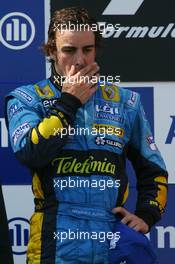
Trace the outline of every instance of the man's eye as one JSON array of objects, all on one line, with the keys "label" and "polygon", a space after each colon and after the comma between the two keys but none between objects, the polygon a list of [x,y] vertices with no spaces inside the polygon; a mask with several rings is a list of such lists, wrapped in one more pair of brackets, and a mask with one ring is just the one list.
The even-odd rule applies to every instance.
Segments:
[{"label": "man's eye", "polygon": [[64,52],[69,53],[73,53],[74,51],[74,49],[64,49]]},{"label": "man's eye", "polygon": [[87,48],[89,49],[85,49],[84,52],[87,53],[92,51],[92,48]]},{"label": "man's eye", "polygon": [[67,50],[64,52],[71,53],[74,51],[72,50]]}]

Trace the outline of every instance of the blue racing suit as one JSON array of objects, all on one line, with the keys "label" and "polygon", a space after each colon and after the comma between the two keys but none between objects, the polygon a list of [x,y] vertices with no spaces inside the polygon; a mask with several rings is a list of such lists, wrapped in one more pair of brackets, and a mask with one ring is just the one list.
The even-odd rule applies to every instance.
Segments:
[{"label": "blue racing suit", "polygon": [[112,232],[116,219],[110,210],[117,206],[123,206],[127,198],[129,187],[125,167],[126,158],[130,159],[136,172],[137,180],[138,197],[135,214],[142,218],[150,227],[159,220],[164,209],[166,201],[167,183],[167,174],[163,160],[154,142],[149,125],[144,113],[139,94],[116,86],[112,84],[100,84],[95,94],[83,106],[75,96],[65,92],[61,93],[61,87],[53,83],[50,78],[33,85],[19,87],[10,93],[6,98],[6,117],[12,148],[19,161],[29,167],[32,174],[32,187],[35,198],[35,211],[30,221],[30,238],[27,253],[27,260],[29,264],[35,264],[94,263],[109,263],[109,240],[113,236]]}]

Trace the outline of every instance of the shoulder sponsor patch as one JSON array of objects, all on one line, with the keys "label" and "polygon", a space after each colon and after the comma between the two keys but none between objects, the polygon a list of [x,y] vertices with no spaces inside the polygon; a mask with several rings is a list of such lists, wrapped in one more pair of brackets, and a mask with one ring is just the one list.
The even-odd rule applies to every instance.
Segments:
[{"label": "shoulder sponsor patch", "polygon": [[109,103],[102,102],[98,101],[100,102],[96,102],[95,106],[94,117],[98,119],[101,119],[113,121],[117,122],[122,123],[124,122],[124,118],[120,116],[121,109],[120,109],[118,105],[116,105]]},{"label": "shoulder sponsor patch", "polygon": [[8,110],[8,116],[10,121],[12,117],[23,111],[23,107],[21,106],[16,105],[18,104],[12,104]]},{"label": "shoulder sponsor patch", "polygon": [[93,130],[96,130],[97,132],[97,133],[101,134],[105,135],[103,134],[110,135],[115,135],[119,137],[124,137],[124,129],[122,129],[122,128],[111,125],[103,124],[93,124]]},{"label": "shoulder sponsor patch", "polygon": [[43,107],[47,109],[47,108],[55,106],[58,99],[54,98],[52,99],[42,99],[42,101]]},{"label": "shoulder sponsor patch", "polygon": [[105,146],[103,145],[108,145],[113,147],[117,147],[117,148],[121,149],[123,148],[123,144],[118,141],[107,138],[100,137],[96,137],[95,139],[95,143],[98,145]]},{"label": "shoulder sponsor patch", "polygon": [[102,104],[96,104],[95,107],[96,112],[100,112],[107,113],[113,115],[118,115],[119,113],[119,108],[114,106],[112,106],[107,103],[106,104],[104,103]]},{"label": "shoulder sponsor patch", "polygon": [[17,142],[18,139],[29,131],[30,127],[29,123],[25,123],[17,127],[13,133],[12,134],[12,141],[14,145],[15,146]]},{"label": "shoulder sponsor patch", "polygon": [[31,96],[27,93],[21,90],[17,89],[15,92],[22,96],[27,102],[31,103],[33,100],[32,96]]},{"label": "shoulder sponsor patch", "polygon": [[120,96],[119,89],[116,85],[112,84],[111,85],[105,84],[106,85],[101,85],[102,95],[102,97],[106,100],[118,102],[120,101]]},{"label": "shoulder sponsor patch", "polygon": [[37,93],[40,97],[44,97],[49,98],[54,96],[54,92],[52,90],[49,85],[47,85],[43,87],[39,87],[38,85],[34,85],[35,89]]},{"label": "shoulder sponsor patch", "polygon": [[123,122],[124,124],[124,118],[119,116],[112,115],[104,113],[95,113],[95,118],[107,120],[118,122],[122,124]]},{"label": "shoulder sponsor patch", "polygon": [[137,101],[137,97],[138,97],[136,92],[132,91],[131,94],[130,99],[128,99],[127,104],[131,106],[135,106],[135,105]]},{"label": "shoulder sponsor patch", "polygon": [[149,145],[151,150],[156,151],[157,149],[156,143],[155,142],[153,136],[148,136],[147,139],[147,141]]}]

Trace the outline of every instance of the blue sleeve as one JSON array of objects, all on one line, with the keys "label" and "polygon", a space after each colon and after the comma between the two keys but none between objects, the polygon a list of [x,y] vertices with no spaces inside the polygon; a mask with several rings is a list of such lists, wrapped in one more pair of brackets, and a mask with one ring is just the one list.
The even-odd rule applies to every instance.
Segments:
[{"label": "blue sleeve", "polygon": [[[60,130],[67,127],[72,124],[73,118],[77,109],[81,105],[71,95],[67,94],[63,94],[62,98],[58,99],[57,107],[51,109],[47,117],[43,117],[37,112],[35,108],[30,107],[23,102],[16,98],[7,99],[6,119],[10,137],[11,145],[15,154],[17,158],[21,163],[26,165],[31,168],[35,168],[35,169],[44,167],[59,153],[66,142],[68,135],[61,135]],[[70,100],[73,104],[68,105]]]},{"label": "blue sleeve", "polygon": [[142,218],[146,222],[151,226],[160,219],[161,215],[165,208],[167,197],[167,178],[168,174],[166,170],[165,164],[159,151],[154,141],[153,135],[152,135],[149,123],[145,115],[143,107],[139,99],[137,111],[133,126],[131,138],[128,148],[128,157],[131,161],[136,173],[137,179],[137,186],[138,194],[136,210],[135,214]]}]

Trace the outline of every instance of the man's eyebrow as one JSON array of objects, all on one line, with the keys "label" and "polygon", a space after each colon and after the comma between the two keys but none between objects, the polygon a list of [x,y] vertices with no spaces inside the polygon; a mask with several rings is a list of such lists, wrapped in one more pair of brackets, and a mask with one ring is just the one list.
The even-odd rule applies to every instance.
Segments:
[{"label": "man's eyebrow", "polygon": [[[67,48],[76,49],[78,48],[72,45],[66,44],[68,45],[64,45],[64,46],[60,48],[62,49]],[[82,47],[83,49],[86,48],[92,48],[96,46],[93,44],[90,45],[87,45]]]},{"label": "man's eyebrow", "polygon": [[62,49],[67,48],[71,48],[76,49],[76,47],[72,45],[65,45],[60,48]]},{"label": "man's eyebrow", "polygon": [[87,45],[82,48],[92,48],[96,46],[93,44],[91,45]]}]

